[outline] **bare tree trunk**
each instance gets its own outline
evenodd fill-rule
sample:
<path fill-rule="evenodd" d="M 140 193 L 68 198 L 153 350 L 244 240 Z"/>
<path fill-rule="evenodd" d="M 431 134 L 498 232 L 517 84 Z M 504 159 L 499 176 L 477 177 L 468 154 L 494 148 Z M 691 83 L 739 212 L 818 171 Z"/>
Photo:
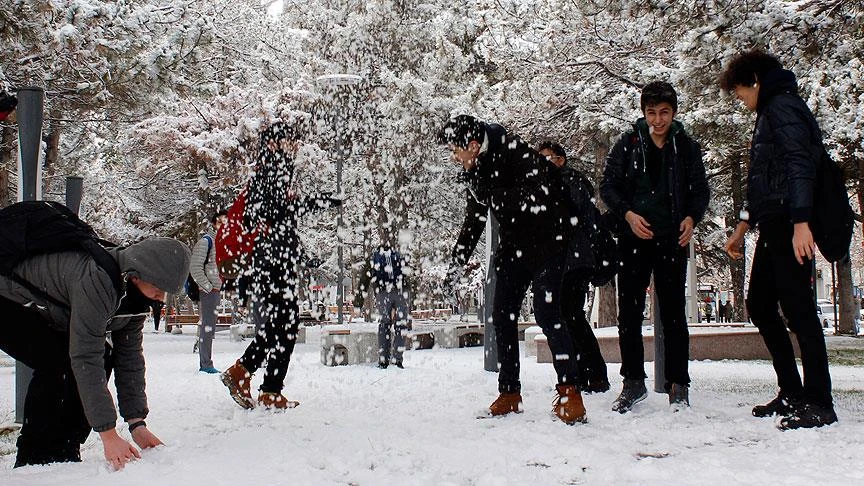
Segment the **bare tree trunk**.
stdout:
<path fill-rule="evenodd" d="M 853 291 L 851 259 L 848 254 L 836 263 L 837 273 L 837 302 L 839 305 L 839 328 L 838 330 L 840 334 L 855 334 L 855 326 L 854 322 L 857 317 L 858 311 L 855 305 L 855 301 Z"/>
<path fill-rule="evenodd" d="M 745 303 L 745 292 L 744 292 L 746 277 L 745 259 L 730 261 L 730 273 L 733 293 L 734 297 L 733 310 L 733 316 L 728 316 L 738 322 L 742 322 L 747 320 Z M 732 212 L 725 217 L 727 228 L 734 228 L 737 224 L 739 220 L 739 212 L 742 208 L 744 203 L 744 189 L 739 181 L 743 180 L 742 168 L 741 164 L 743 160 L 739 157 L 733 157 L 728 160 L 730 167 L 730 186 L 732 198 Z"/>
<path fill-rule="evenodd" d="M 617 293 L 615 283 L 615 278 L 607 284 L 596 289 L 595 295 L 600 295 L 597 299 L 599 301 L 597 327 L 611 327 L 617 325 Z M 595 168 L 594 179 L 597 183 L 599 190 L 599 183 L 602 179 L 602 173 L 609 150 L 609 140 L 607 136 L 598 136 L 598 143 L 595 149 Z M 602 213 L 607 209 L 605 204 L 601 199 L 598 194 L 596 198 L 597 204 Z"/>
<path fill-rule="evenodd" d="M 4 207 L 12 203 L 15 199 L 12 189 L 11 179 L 10 175 L 14 167 L 15 155 L 13 150 L 14 146 L 14 133 L 11 127 L 3 125 L 0 129 L 0 207 Z"/>
<path fill-rule="evenodd" d="M 47 144 L 44 167 L 46 169 L 55 167 L 59 159 L 60 150 L 59 152 L 60 137 L 61 131 L 59 122 L 51 122 L 47 137 Z"/>

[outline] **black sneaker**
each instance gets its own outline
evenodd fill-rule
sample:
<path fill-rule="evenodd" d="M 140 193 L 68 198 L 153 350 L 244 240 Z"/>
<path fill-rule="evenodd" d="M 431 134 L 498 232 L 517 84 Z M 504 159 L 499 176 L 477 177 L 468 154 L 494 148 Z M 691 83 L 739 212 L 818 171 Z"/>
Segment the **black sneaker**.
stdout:
<path fill-rule="evenodd" d="M 647 397 L 647 390 L 645 386 L 644 380 L 636 379 L 624 379 L 622 391 L 613 403 L 612 410 L 623 414 L 631 410 L 634 405 Z"/>
<path fill-rule="evenodd" d="M 669 402 L 671 407 L 676 411 L 689 407 L 689 388 L 686 386 L 673 383 L 670 388 L 669 395 Z"/>
<path fill-rule="evenodd" d="M 389 368 L 388 367 L 388 363 L 380 362 L 379 361 L 378 368 L 383 369 Z"/>
<path fill-rule="evenodd" d="M 819 405 L 808 403 L 804 403 L 800 406 L 796 406 L 790 415 L 781 419 L 778 428 L 782 430 L 788 430 L 802 428 L 813 428 L 833 424 L 838 420 L 833 407 L 824 407 Z"/>
<path fill-rule="evenodd" d="M 400 369 L 404 369 L 404 367 L 401 361 L 397 361 L 396 363 L 395 361 L 395 366 Z"/>
<path fill-rule="evenodd" d="M 775 415 L 788 416 L 793 412 L 793 407 L 791 399 L 780 393 L 774 399 L 763 405 L 757 405 L 753 407 L 752 412 L 753 416 L 761 418 L 770 417 Z"/>

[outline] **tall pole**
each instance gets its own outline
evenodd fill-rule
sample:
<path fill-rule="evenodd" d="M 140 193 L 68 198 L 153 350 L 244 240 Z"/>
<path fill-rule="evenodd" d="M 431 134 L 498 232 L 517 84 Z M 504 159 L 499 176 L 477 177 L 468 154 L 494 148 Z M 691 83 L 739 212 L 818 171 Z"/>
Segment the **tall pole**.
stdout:
<path fill-rule="evenodd" d="M 17 114 L 19 142 L 18 149 L 18 172 L 19 176 L 18 193 L 18 201 L 31 201 L 41 199 L 41 184 L 42 180 L 40 158 L 42 135 L 44 96 L 44 89 L 36 87 L 25 87 L 18 90 L 17 95 L 18 99 Z M 23 423 L 25 398 L 34 371 L 20 362 L 16 362 L 16 423 Z"/>
<path fill-rule="evenodd" d="M 357 84 L 362 80 L 361 76 L 350 74 L 334 74 L 316 77 L 316 83 L 327 90 L 332 105 L 335 98 L 339 103 L 334 116 L 334 129 L 336 137 L 337 163 L 337 175 L 336 188 L 337 196 L 341 198 L 342 194 L 341 182 L 345 151 L 340 125 L 340 111 L 341 107 L 340 87 L 349 88 Z M 344 319 L 343 307 L 344 303 L 344 258 L 342 237 L 343 231 L 343 210 L 340 204 L 338 209 L 337 226 L 337 250 L 338 270 L 337 295 L 338 323 L 343 325 Z"/>
<path fill-rule="evenodd" d="M 344 287 L 343 283 L 344 277 L 343 248 L 342 234 L 343 232 L 343 209 L 341 204 L 338 208 L 337 227 L 338 280 L 337 285 L 338 313 L 338 324 L 342 325 L 344 321 L 343 309 L 344 301 Z M 336 179 L 337 177 L 336 185 L 337 197 L 341 198 L 342 192 L 341 184 L 344 153 L 342 136 L 339 124 L 339 117 L 338 112 L 335 118 L 336 124 L 337 171 Z"/>
<path fill-rule="evenodd" d="M 499 233 L 499 224 L 489 210 L 486 228 L 486 249 L 487 271 L 483 289 L 484 293 L 483 315 L 484 323 L 484 370 L 489 371 L 498 371 L 498 359 L 496 335 L 492 320 L 492 312 L 494 304 L 494 295 L 497 278 L 497 274 L 494 264 L 494 252 L 498 245 Z"/>
<path fill-rule="evenodd" d="M 66 206 L 72 211 L 77 214 L 79 213 L 83 192 L 83 178 L 76 176 L 68 176 L 66 179 L 66 189 L 65 194 Z"/>

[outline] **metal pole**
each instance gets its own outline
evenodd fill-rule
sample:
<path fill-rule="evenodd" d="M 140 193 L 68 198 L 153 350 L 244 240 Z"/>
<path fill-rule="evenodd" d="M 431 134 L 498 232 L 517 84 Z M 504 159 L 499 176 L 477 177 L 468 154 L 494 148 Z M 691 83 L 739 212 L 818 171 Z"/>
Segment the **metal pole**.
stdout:
<path fill-rule="evenodd" d="M 18 164 L 19 181 L 18 188 L 18 201 L 29 201 L 41 199 L 41 185 L 42 179 L 40 159 L 42 136 L 44 97 L 44 89 L 36 87 L 25 87 L 18 90 L 17 118 L 19 131 Z M 23 423 L 23 419 L 25 400 L 33 372 L 30 368 L 16 361 L 16 423 Z"/>
<path fill-rule="evenodd" d="M 344 277 L 343 250 L 342 232 L 343 222 L 343 210 L 341 204 L 338 208 L 337 227 L 338 276 L 337 288 L 338 310 L 338 324 L 342 325 L 344 320 L 343 314 L 344 292 L 344 287 L 343 283 Z M 339 125 L 339 116 L 338 112 L 335 118 L 336 126 L 337 170 L 336 179 L 336 185 L 337 197 L 341 198 L 342 188 L 341 190 L 343 160 L 344 154 L 342 137 Z"/>
<path fill-rule="evenodd" d="M 698 321 L 698 288 L 696 262 L 695 251 L 695 245 L 692 237 L 688 246 L 689 255 L 688 256 L 688 268 L 687 275 L 689 294 L 688 304 L 690 318 L 693 322 Z"/>
<path fill-rule="evenodd" d="M 832 277 L 832 305 L 834 317 L 833 318 L 833 326 L 835 331 L 835 335 L 839 333 L 839 319 L 838 308 L 837 295 L 835 263 L 833 262 L 831 263 Z"/>
<path fill-rule="evenodd" d="M 659 307 L 654 276 L 652 274 L 651 285 L 651 308 L 654 333 L 653 341 L 654 345 L 654 391 L 660 393 L 666 393 L 665 386 L 665 349 L 663 327 Z"/>
<path fill-rule="evenodd" d="M 83 191 L 83 178 L 76 176 L 68 176 L 66 179 L 66 192 L 65 190 L 66 205 L 70 210 L 77 214 L 79 214 Z"/>
<path fill-rule="evenodd" d="M 484 370 L 498 372 L 498 355 L 497 350 L 496 333 L 492 321 L 492 312 L 494 304 L 494 297 L 495 287 L 497 280 L 497 273 L 493 263 L 495 250 L 498 246 L 499 234 L 499 225 L 497 221 L 490 211 L 488 214 L 486 229 L 486 249 L 487 271 L 484 287 L 484 304 L 483 308 L 484 328 Z"/>

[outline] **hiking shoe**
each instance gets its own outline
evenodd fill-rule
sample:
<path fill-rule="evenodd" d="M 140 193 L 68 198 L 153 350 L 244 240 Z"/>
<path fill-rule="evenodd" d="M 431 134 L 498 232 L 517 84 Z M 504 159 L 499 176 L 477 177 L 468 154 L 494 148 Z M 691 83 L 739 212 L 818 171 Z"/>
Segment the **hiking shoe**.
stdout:
<path fill-rule="evenodd" d="M 220 371 L 213 367 L 206 367 L 204 368 L 200 368 L 199 371 L 200 372 L 211 374 L 215 374 L 220 373 Z"/>
<path fill-rule="evenodd" d="M 689 389 L 687 386 L 673 383 L 670 388 L 668 395 L 669 395 L 669 402 L 674 412 L 690 406 L 689 401 Z"/>
<path fill-rule="evenodd" d="M 500 393 L 498 397 L 490 406 L 488 412 L 489 416 L 502 416 L 511 413 L 522 413 L 522 400 L 521 393 L 516 392 L 514 393 Z"/>
<path fill-rule="evenodd" d="M 399 362 L 395 362 L 395 366 L 400 369 L 404 369 L 404 367 L 401 361 Z"/>
<path fill-rule="evenodd" d="M 794 408 L 791 400 L 780 392 L 776 397 L 764 405 L 757 405 L 753 407 L 752 412 L 753 416 L 761 418 L 770 417 L 776 415 L 787 416 L 792 414 Z"/>
<path fill-rule="evenodd" d="M 251 395 L 251 375 L 242 364 L 238 361 L 221 374 L 221 381 L 227 387 L 232 398 L 238 405 L 245 409 L 251 409 L 255 407 L 255 402 Z"/>
<path fill-rule="evenodd" d="M 588 387 L 580 388 L 586 393 L 590 394 L 597 393 L 604 393 L 610 389 L 610 384 L 608 379 L 604 378 L 599 380 L 591 380 L 587 386 Z"/>
<path fill-rule="evenodd" d="M 612 410 L 623 414 L 631 410 L 634 405 L 647 397 L 647 390 L 645 386 L 644 379 L 624 379 L 622 391 L 613 403 Z"/>
<path fill-rule="evenodd" d="M 283 395 L 281 393 L 267 392 L 260 392 L 258 399 L 258 404 L 268 409 L 277 409 L 282 410 L 297 407 L 300 403 L 299 401 L 289 400 Z"/>
<path fill-rule="evenodd" d="M 558 395 L 553 403 L 553 413 L 561 420 L 569 425 L 573 425 L 578 422 L 582 423 L 587 422 L 586 412 L 581 395 L 578 389 L 575 385 L 562 385 L 558 384 L 556 388 Z"/>
<path fill-rule="evenodd" d="M 825 407 L 810 403 L 802 403 L 799 405 L 794 405 L 790 415 L 781 419 L 778 428 L 782 430 L 787 430 L 803 428 L 813 428 L 833 424 L 838 420 L 833 407 Z"/>

